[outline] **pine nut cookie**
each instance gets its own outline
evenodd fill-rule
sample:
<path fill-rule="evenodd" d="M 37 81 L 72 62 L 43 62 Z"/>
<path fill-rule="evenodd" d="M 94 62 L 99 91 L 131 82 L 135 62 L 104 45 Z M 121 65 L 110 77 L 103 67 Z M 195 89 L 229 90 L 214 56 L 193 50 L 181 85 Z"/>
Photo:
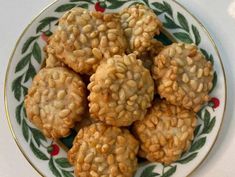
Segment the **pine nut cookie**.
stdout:
<path fill-rule="evenodd" d="M 134 121 L 143 119 L 148 107 L 150 107 L 153 99 L 154 91 L 154 83 L 151 76 L 149 71 L 142 65 L 142 61 L 136 58 L 135 54 L 131 54 L 122 56 L 116 55 L 100 65 L 97 69 L 96 73 L 91 76 L 90 81 L 91 81 L 88 87 L 90 94 L 88 97 L 89 102 L 89 110 L 91 117 L 97 119 L 106 123 L 107 124 L 117 126 L 129 126 Z"/>
<path fill-rule="evenodd" d="M 149 160 L 149 161 L 158 162 L 166 164 L 169 164 L 179 159 L 182 153 L 186 151 L 190 146 L 194 136 L 193 134 L 197 121 L 196 116 L 194 112 L 181 107 L 173 105 L 164 100 L 162 101 L 159 100 L 155 102 L 142 121 L 136 121 L 133 127 L 133 131 L 137 138 L 140 142 L 140 146 L 139 155 Z"/>
<path fill-rule="evenodd" d="M 208 94 L 212 87 L 213 73 L 214 73 L 212 64 L 205 57 L 198 49 L 194 44 L 175 43 L 163 49 L 160 53 L 154 60 L 154 64 L 152 70 L 152 74 L 156 84 L 158 92 L 162 98 L 164 98 L 172 104 L 182 106 L 188 109 L 191 109 L 196 112 L 199 111 L 202 105 L 210 99 Z"/>
<path fill-rule="evenodd" d="M 129 44 L 130 51 L 128 52 L 138 52 L 138 54 L 140 54 L 150 49 L 151 45 L 151 40 L 152 40 L 154 36 L 159 34 L 162 27 L 162 23 L 161 22 L 151 9 L 143 5 L 139 4 L 136 4 L 124 9 L 120 12 L 122 26 Z"/>
<path fill-rule="evenodd" d="M 109 58 L 116 54 L 123 54 L 125 50 L 127 43 L 124 34 L 123 30 L 121 27 L 120 18 L 118 14 L 106 14 L 98 12 L 94 12 L 81 8 L 77 7 L 72 9 L 63 15 L 59 21 L 59 25 L 57 29 L 53 35 L 49 39 L 49 43 L 46 48 L 47 52 L 55 55 L 59 59 L 75 71 L 82 74 L 90 74 L 94 73 L 101 60 Z"/>
<path fill-rule="evenodd" d="M 102 123 L 96 123 L 84 128 L 80 130 L 73 142 L 73 147 L 69 150 L 68 155 L 68 159 L 70 163 L 74 165 L 75 169 L 75 176 L 80 177 L 87 177 L 91 176 L 96 177 L 120 177 L 118 176 L 127 177 L 132 177 L 137 168 L 137 160 L 136 155 L 138 151 L 139 145 L 138 141 L 130 134 L 128 130 L 110 126 L 106 125 Z"/>
<path fill-rule="evenodd" d="M 56 67 L 54 68 L 45 68 L 39 71 L 37 75 L 34 77 L 33 82 L 30 88 L 29 88 L 27 96 L 25 98 L 25 104 L 27 116 L 31 122 L 41 130 L 44 134 L 46 136 L 50 138 L 58 138 L 67 136 L 70 132 L 70 129 L 75 126 L 75 122 L 80 120 L 85 108 L 84 107 L 86 101 L 85 92 L 85 86 L 81 79 L 77 74 L 72 71 L 62 67 Z"/>

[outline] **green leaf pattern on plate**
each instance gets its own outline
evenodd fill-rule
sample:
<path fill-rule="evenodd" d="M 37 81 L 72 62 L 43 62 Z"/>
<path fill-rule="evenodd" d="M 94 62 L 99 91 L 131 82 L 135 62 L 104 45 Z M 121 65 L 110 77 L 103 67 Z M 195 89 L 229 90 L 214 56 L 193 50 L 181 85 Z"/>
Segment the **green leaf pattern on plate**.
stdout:
<path fill-rule="evenodd" d="M 34 57 L 37 61 L 39 63 L 41 63 L 41 58 L 42 60 L 41 56 L 42 58 L 41 54 L 41 50 L 38 43 L 36 42 L 35 41 L 33 48 L 32 53 Z"/>
<path fill-rule="evenodd" d="M 32 135 L 32 136 L 34 140 L 38 146 L 39 148 L 42 143 L 40 142 L 42 141 L 46 142 L 47 141 L 43 134 L 37 129 L 30 127 L 30 128 Z"/>
<path fill-rule="evenodd" d="M 15 113 L 16 119 L 18 124 L 21 125 L 21 112 L 23 104 L 22 102 L 21 104 L 19 104 L 16 108 Z"/>
<path fill-rule="evenodd" d="M 63 168 L 66 168 L 71 167 L 71 166 L 68 161 L 67 158 L 57 158 L 55 161 L 57 164 Z"/>
<path fill-rule="evenodd" d="M 181 26 L 185 31 L 189 32 L 189 28 L 188 23 L 185 17 L 179 12 L 177 12 L 177 18 Z"/>
<path fill-rule="evenodd" d="M 64 12 L 69 10 L 77 6 L 75 5 L 77 4 L 65 4 L 63 5 L 62 5 L 55 9 L 56 12 Z"/>
<path fill-rule="evenodd" d="M 156 166 L 157 165 L 151 165 L 147 167 L 146 167 L 141 174 L 141 176 L 139 177 L 152 177 L 159 176 L 159 173 L 153 172 L 153 171 Z"/>
<path fill-rule="evenodd" d="M 29 136 L 29 132 L 27 124 L 25 120 L 23 119 L 22 125 L 22 129 L 23 135 L 26 141 L 28 142 Z"/>
<path fill-rule="evenodd" d="M 15 69 L 15 72 L 17 72 L 23 69 L 30 61 L 31 57 L 31 53 L 28 54 L 22 58 L 18 64 L 17 65 Z"/>
<path fill-rule="evenodd" d="M 206 141 L 206 137 L 203 137 L 197 140 L 198 141 L 193 142 L 190 149 L 189 148 L 189 152 L 193 152 L 198 150 L 203 147 Z"/>
<path fill-rule="evenodd" d="M 175 166 L 170 166 L 170 168 L 166 171 L 164 173 L 164 168 L 166 167 L 163 168 L 163 172 L 161 176 L 162 177 L 168 177 L 172 176 L 175 172 L 177 168 L 176 164 Z"/>
<path fill-rule="evenodd" d="M 194 36 L 194 40 L 196 45 L 199 45 L 201 41 L 201 38 L 199 32 L 195 26 L 193 25 L 192 24 L 192 29 Z"/>
<path fill-rule="evenodd" d="M 49 158 L 48 159 L 47 155 L 34 145 L 33 141 L 31 139 L 30 143 L 30 147 L 32 151 L 35 155 L 36 157 L 42 160 L 48 160 Z"/>
<path fill-rule="evenodd" d="M 172 34 L 179 40 L 185 43 L 189 43 L 189 44 L 193 43 L 193 41 L 188 33 L 184 32 L 176 32 Z"/>
<path fill-rule="evenodd" d="M 74 177 L 74 175 L 69 171 L 62 170 L 62 173 L 64 177 Z"/>
<path fill-rule="evenodd" d="M 31 36 L 31 37 L 27 39 L 22 48 L 22 54 L 26 52 L 32 42 L 38 38 L 40 36 Z"/>
<path fill-rule="evenodd" d="M 73 177 L 73 170 L 70 164 L 68 163 L 67 158 L 61 157 L 56 158 L 49 153 L 47 149 L 53 142 L 53 141 L 46 139 L 42 133 L 37 129 L 32 127 L 28 120 L 27 120 L 23 101 L 24 97 L 27 93 L 27 88 L 24 84 L 33 78 L 37 72 L 32 63 L 35 61 L 40 64 L 42 63 L 43 46 L 40 46 L 40 37 L 43 33 L 48 36 L 52 35 L 51 26 L 56 24 L 58 21 L 58 17 L 49 16 L 40 20 L 35 30 L 36 35 L 30 37 L 25 41 L 21 50 L 22 56 L 15 68 L 15 78 L 11 85 L 11 89 L 14 94 L 15 99 L 20 102 L 16 107 L 15 114 L 17 122 L 21 127 L 23 136 L 28 143 L 33 153 L 37 158 L 48 162 L 48 167 L 54 176 L 59 177 Z M 211 114 L 214 110 L 206 104 L 197 114 L 200 123 L 196 128 L 194 132 L 195 138 L 190 149 L 182 155 L 181 159 L 169 166 L 165 166 L 161 164 L 155 164 L 145 167 L 141 174 L 141 177 L 153 177 L 157 176 L 166 177 L 172 176 L 176 172 L 178 164 L 184 164 L 188 163 L 198 156 L 199 150 L 206 144 L 206 134 L 210 133 L 215 125 L 216 119 L 215 117 L 211 118 Z M 132 4 L 137 3 L 142 3 L 151 7 L 157 15 L 163 15 L 164 19 L 163 24 L 165 29 L 175 29 L 178 31 L 173 33 L 174 37 L 183 42 L 190 43 L 194 43 L 199 46 L 201 42 L 201 37 L 197 28 L 194 24 L 190 24 L 183 14 L 179 12 L 174 12 L 170 4 L 165 1 L 160 2 L 148 2 L 148 0 L 132 0 Z M 94 0 L 70 0 L 65 3 L 55 8 L 54 12 L 60 14 L 77 6 L 87 8 L 91 5 L 93 5 L 98 1 Z M 107 9 L 116 9 L 121 7 L 130 1 L 116 1 L 106 0 L 105 2 Z M 200 48 L 201 51 L 209 61 L 213 62 L 213 56 L 204 49 Z M 214 72 L 213 89 L 217 82 L 217 74 Z M 156 165 L 161 166 L 161 170 L 155 171 Z"/>
<path fill-rule="evenodd" d="M 49 162 L 49 166 L 53 174 L 57 177 L 62 177 L 60 173 L 56 167 L 53 161 L 53 158 L 50 158 Z"/>
<path fill-rule="evenodd" d="M 198 152 L 194 152 L 196 153 L 193 153 L 184 158 L 181 158 L 180 160 L 176 161 L 181 164 L 185 164 L 189 162 L 195 158 L 197 156 Z"/>

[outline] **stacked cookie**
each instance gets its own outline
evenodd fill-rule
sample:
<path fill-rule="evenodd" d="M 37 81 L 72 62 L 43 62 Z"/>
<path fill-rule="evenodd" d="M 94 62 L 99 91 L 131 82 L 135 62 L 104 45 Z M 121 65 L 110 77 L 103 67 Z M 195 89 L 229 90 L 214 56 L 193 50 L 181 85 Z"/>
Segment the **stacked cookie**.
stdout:
<path fill-rule="evenodd" d="M 209 98 L 208 93 L 212 87 L 213 71 L 212 64 L 208 62 L 194 44 L 175 43 L 169 46 L 165 46 L 153 37 L 159 34 L 163 25 L 151 9 L 139 4 L 124 9 L 119 13 L 104 14 L 99 12 L 93 12 L 80 8 L 73 8 L 62 16 L 59 21 L 58 27 L 50 38 L 45 48 L 47 54 L 46 66 L 36 75 L 25 99 L 26 112 L 29 120 L 37 126 L 47 137 L 56 139 L 68 136 L 71 129 L 76 129 L 78 133 L 68 154 L 68 159 L 75 168 L 75 175 L 81 177 L 91 176 L 112 177 L 120 176 L 131 177 L 137 168 L 137 155 L 152 161 L 169 164 L 177 160 L 183 152 L 188 149 L 193 139 L 193 133 L 197 122 L 195 114 Z M 154 100 L 154 94 L 161 97 Z M 89 82 L 84 82 L 89 76 Z"/>

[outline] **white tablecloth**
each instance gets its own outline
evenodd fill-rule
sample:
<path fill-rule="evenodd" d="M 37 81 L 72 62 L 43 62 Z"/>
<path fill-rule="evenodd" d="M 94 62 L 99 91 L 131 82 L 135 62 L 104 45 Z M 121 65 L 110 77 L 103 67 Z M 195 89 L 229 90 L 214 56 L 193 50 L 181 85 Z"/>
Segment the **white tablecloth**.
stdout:
<path fill-rule="evenodd" d="M 204 162 L 191 176 L 214 177 L 233 177 L 235 173 L 235 101 L 235 29 L 235 20 L 228 12 L 229 5 L 233 2 L 230 0 L 178 0 L 186 7 L 203 23 L 212 35 L 216 42 L 222 57 L 225 68 L 227 78 L 228 90 L 228 96 L 227 109 L 225 114 L 225 118 L 220 135 L 212 151 Z M 1 113 L 0 126 L 0 177 L 39 177 L 39 175 L 27 161 L 21 153 L 13 139 L 8 126 L 4 108 L 4 95 L 3 91 L 5 72 L 10 55 L 19 36 L 28 23 L 46 6 L 52 2 L 52 0 L 9 0 L 11 1 L 0 0 L 0 82 L 1 90 L 0 94 L 1 98 L 0 113 Z M 234 10 L 234 17 L 235 15 L 235 8 Z"/>

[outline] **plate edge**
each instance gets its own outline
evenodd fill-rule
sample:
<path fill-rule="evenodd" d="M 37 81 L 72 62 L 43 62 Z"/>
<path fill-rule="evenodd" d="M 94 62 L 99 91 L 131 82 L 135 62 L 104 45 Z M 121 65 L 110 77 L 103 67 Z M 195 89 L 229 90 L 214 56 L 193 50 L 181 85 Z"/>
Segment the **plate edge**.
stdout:
<path fill-rule="evenodd" d="M 7 69 L 5 74 L 4 89 L 4 104 L 6 116 L 9 128 L 14 140 L 21 152 L 28 162 L 37 172 L 41 177 L 45 177 L 40 171 L 31 161 L 27 156 L 23 150 L 23 149 L 19 143 L 14 131 L 12 125 L 9 114 L 8 108 L 7 95 L 6 84 L 8 80 L 8 76 L 10 67 L 10 65 L 12 62 L 13 55 L 15 54 L 16 48 L 18 45 L 21 39 L 27 30 L 36 19 L 47 9 L 53 5 L 60 0 L 54 0 L 54 1 L 41 10 L 31 21 L 25 28 L 18 38 L 13 50 L 11 54 L 7 65 Z M 202 28 L 205 33 L 208 37 L 212 44 L 219 59 L 223 74 L 224 75 L 223 80 L 225 84 L 225 102 L 223 110 L 222 119 L 222 120 L 215 138 L 208 152 L 207 153 L 199 163 L 187 176 L 188 177 L 194 173 L 200 166 L 205 160 L 209 155 L 213 148 L 217 140 L 222 127 L 224 122 L 224 117 L 227 105 L 227 83 L 226 76 L 220 53 L 214 40 L 209 32 L 205 26 L 199 21 L 197 17 L 190 12 L 185 6 L 175 0 L 171 0 L 178 5 L 193 17 L 193 18 Z"/>

